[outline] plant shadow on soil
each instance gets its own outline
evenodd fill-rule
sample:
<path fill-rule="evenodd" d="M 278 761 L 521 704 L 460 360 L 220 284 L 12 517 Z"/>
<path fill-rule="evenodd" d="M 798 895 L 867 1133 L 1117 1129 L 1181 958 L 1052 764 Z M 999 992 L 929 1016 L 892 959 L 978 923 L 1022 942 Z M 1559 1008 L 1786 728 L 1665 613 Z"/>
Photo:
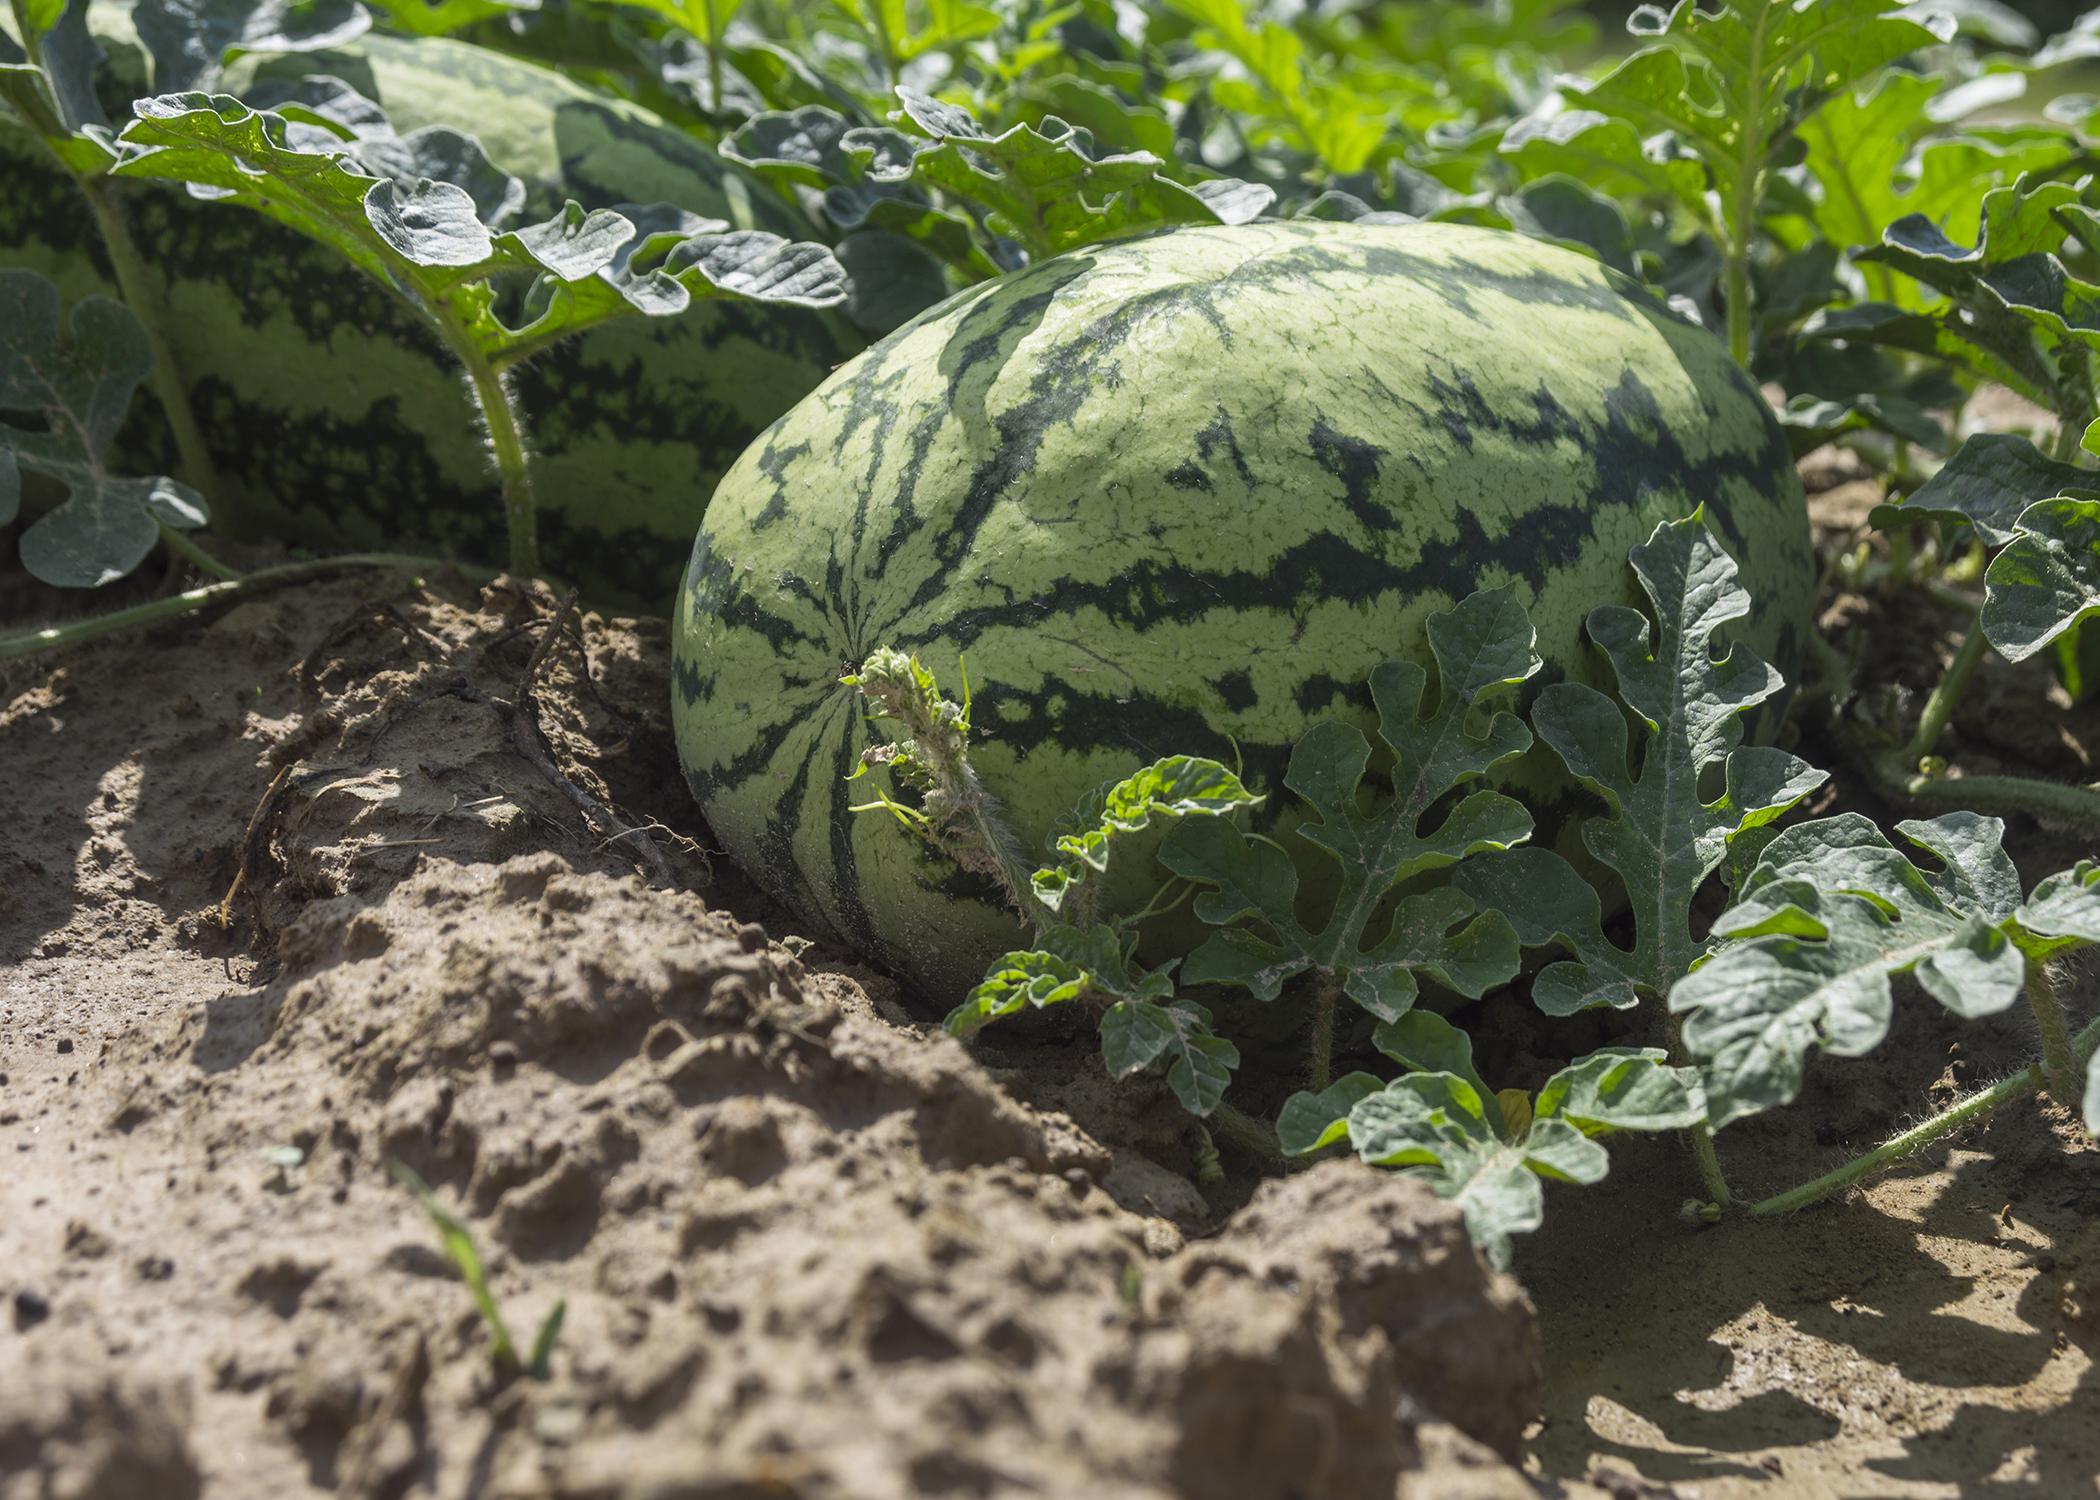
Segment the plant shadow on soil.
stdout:
<path fill-rule="evenodd" d="M 1196 1190 L 1186 1121 L 1160 1091 L 1108 1086 L 1092 1046 L 1066 1036 L 989 1038 L 977 1065 L 907 1016 L 895 986 L 829 949 L 767 946 L 796 927 L 717 859 L 677 776 L 662 701 L 663 627 L 584 620 L 591 665 L 564 648 L 545 663 L 541 722 L 572 779 L 650 828 L 681 890 L 644 890 L 624 842 L 584 828 L 572 801 L 513 752 L 491 707 L 512 699 L 550 598 L 521 591 L 428 593 L 348 580 L 0 674 L 0 1145 L 18 1170 L 0 1186 L 0 1287 L 13 1310 L 1 1344 L 0 1468 L 76 1481 L 122 1428 L 131 1469 L 79 1495 L 177 1494 L 496 1494 L 611 1495 L 614 1475 L 689 1473 L 696 1452 L 730 1476 L 708 1496 L 1066 1492 L 1250 1494 L 1248 1475 L 1304 1471 L 1292 1426 L 1219 1394 L 1284 1384 L 1289 1408 L 1379 1434 L 1377 1376 L 1334 1337 L 1334 1303 L 1262 1292 L 1255 1231 L 1214 1232 L 1249 1189 Z M 2061 1114 L 2030 1100 L 1855 1195 L 1786 1220 L 1691 1228 L 1674 1217 L 1695 1178 L 1673 1142 L 1622 1140 L 1601 1187 L 1549 1190 L 1547 1226 L 1519 1252 L 1545 1350 L 1543 1416 L 1527 1442 L 1530 1482 L 1432 1423 L 1388 1455 L 1407 1495 L 1619 1494 L 2081 1495 L 2100 1471 L 2100 1157 Z M 1870 1059 L 1815 1064 L 1801 1105 L 1724 1131 L 1720 1149 L 1746 1194 L 1784 1188 L 2023 1061 L 2033 1040 L 2018 1015 L 1960 1027 L 1904 985 L 1894 1036 Z M 548 1394 L 487 1381 L 479 1329 L 408 1201 L 383 1181 L 383 1155 L 406 1158 L 471 1214 L 515 1326 L 570 1297 L 561 1379 Z M 1951 748 L 2028 746 L 2037 773 L 2079 775 L 2096 714 L 2048 703 L 2045 682 L 1991 665 Z M 1526 1366 L 1521 1319 L 1464 1275 L 1435 1293 L 1476 1320 L 1485 1365 Z M 232 934 L 203 921 L 242 864 L 246 822 L 285 763 L 295 765 Z M 1482 1066 L 1524 1082 L 1572 1035 L 1486 1017 Z M 1916 700 L 1948 643 L 1888 630 L 1865 678 Z M 2083 851 L 2018 827 L 2009 843 L 2030 881 Z M 309 1158 L 287 1187 L 257 1186 L 256 1148 L 289 1140 Z M 1503 1426 L 1527 1385 L 1466 1386 L 1474 1426 Z M 1207 1273 L 1247 1283 L 1208 1325 L 1186 1289 Z M 1191 1435 L 1272 1443 L 1207 1471 Z M 1376 1463 L 1324 1492 L 1392 1494 Z M 1870 602 L 1838 600 L 1831 621 L 1872 628 Z M 1143 1316 L 1117 1321 L 1137 1265 Z M 1051 1266 L 1024 1248 L 1047 1235 L 1065 1249 Z"/>

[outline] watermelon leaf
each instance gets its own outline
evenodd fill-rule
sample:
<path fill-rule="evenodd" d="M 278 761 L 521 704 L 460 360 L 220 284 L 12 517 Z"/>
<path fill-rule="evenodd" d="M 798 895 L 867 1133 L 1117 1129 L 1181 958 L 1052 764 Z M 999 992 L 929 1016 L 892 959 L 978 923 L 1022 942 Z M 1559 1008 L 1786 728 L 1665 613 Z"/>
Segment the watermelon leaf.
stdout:
<path fill-rule="evenodd" d="M 621 315 L 675 315 L 697 296 L 731 296 L 809 306 L 830 306 L 844 299 L 844 272 L 826 249 L 686 215 L 668 206 L 587 212 L 573 202 L 546 222 L 508 230 L 484 221 L 483 212 L 508 206 L 512 195 L 492 190 L 478 146 L 456 132 L 434 127 L 405 136 L 341 141 L 321 127 L 251 108 L 230 96 L 190 93 L 141 99 L 121 141 L 140 150 L 118 172 L 184 182 L 195 196 L 249 206 L 340 251 L 367 273 L 402 292 L 452 344 L 501 370 L 557 341 Z M 533 278 L 519 325 L 502 320 L 495 281 L 510 274 Z"/>
<path fill-rule="evenodd" d="M 907 180 L 916 142 L 894 128 L 858 126 L 834 108 L 811 104 L 788 111 L 756 114 L 722 144 L 721 153 L 789 191 L 797 187 L 820 189 L 823 214 L 844 234 L 871 228 L 899 235 L 973 280 L 998 275 L 1003 268 L 980 243 L 967 216 L 938 207 L 924 191 Z"/>
<path fill-rule="evenodd" d="M 500 21 L 541 11 L 541 0 L 360 0 L 363 4 L 384 16 L 389 27 L 413 36 L 426 37 L 450 35 L 483 21 Z"/>
<path fill-rule="evenodd" d="M 1384 1088 L 1384 1082 L 1372 1073 L 1358 1071 L 1345 1075 L 1318 1092 L 1297 1092 L 1288 1099 L 1277 1120 L 1277 1134 L 1282 1151 L 1289 1156 L 1306 1155 L 1347 1139 L 1347 1119 L 1357 1103 Z"/>
<path fill-rule="evenodd" d="M 204 525 L 209 514 L 203 496 L 167 476 L 121 477 L 108 467 L 108 451 L 138 387 L 151 373 L 153 357 L 144 328 L 123 304 L 100 296 L 80 299 L 61 328 L 59 292 L 51 282 L 28 270 L 0 269 L 0 413 L 12 412 L 40 420 L 41 430 L 0 424 L 0 511 L 12 516 L 18 500 L 19 468 L 42 473 L 65 484 L 69 498 L 29 527 L 20 540 L 21 560 L 34 577 L 61 587 L 95 587 L 126 575 L 151 551 L 164 526 L 187 530 Z"/>
<path fill-rule="evenodd" d="M 1694 1070 L 1669 1066 L 1658 1050 L 1610 1048 L 1588 1055 L 1550 1077 L 1535 1097 L 1520 1090 L 1490 1091 L 1473 1066 L 1470 1039 L 1440 1016 L 1418 1010 L 1377 1029 L 1377 1045 L 1411 1072 L 1381 1087 L 1373 1075 L 1354 1072 L 1319 1092 L 1292 1095 L 1278 1120 L 1278 1138 L 1287 1155 L 1306 1155 L 1346 1138 L 1363 1160 L 1420 1174 L 1464 1209 L 1472 1236 L 1495 1265 L 1507 1267 L 1511 1236 L 1537 1228 L 1543 1217 L 1542 1179 L 1592 1184 L 1607 1174 L 1608 1156 L 1593 1138 L 1619 1131 L 1657 1132 L 1684 1128 L 1703 1119 L 1707 1105 Z"/>
<path fill-rule="evenodd" d="M 2053 497 L 2030 506 L 2019 515 L 2015 536 L 1991 562 L 1986 572 L 1986 597 L 1979 617 L 1991 645 L 2010 661 L 2024 661 L 2100 612 L 2100 500 Z"/>
<path fill-rule="evenodd" d="M 1311 975 L 1327 996 L 1338 989 L 1379 1019 L 1395 1020 L 1413 1005 L 1421 975 L 1474 998 L 1516 974 L 1520 954 L 1509 920 L 1447 885 L 1405 895 L 1382 936 L 1366 941 L 1388 895 L 1411 878 L 1451 866 L 1480 851 L 1506 848 L 1530 836 L 1530 813 L 1499 791 L 1472 790 L 1446 809 L 1447 795 L 1528 748 L 1531 738 L 1513 712 L 1488 709 L 1490 700 L 1529 678 L 1539 667 L 1530 620 L 1511 590 L 1476 592 L 1451 611 L 1430 615 L 1426 626 L 1441 685 L 1436 707 L 1426 712 L 1430 673 L 1414 662 L 1390 661 L 1372 671 L 1370 686 L 1384 743 L 1395 754 L 1394 798 L 1367 816 L 1358 803 L 1372 748 L 1358 728 L 1334 719 L 1317 724 L 1297 743 L 1284 780 L 1316 814 L 1296 834 L 1336 862 L 1339 885 L 1324 923 L 1311 929 L 1298 918 L 1298 874 L 1284 846 L 1213 817 L 1182 823 L 1169 834 L 1159 858 L 1174 873 L 1210 887 L 1194 903 L 1198 917 L 1222 929 L 1195 951 L 1182 970 L 1183 982 L 1236 984 L 1267 1002 L 1299 975 Z"/>
<path fill-rule="evenodd" d="M 2075 185 L 2032 175 L 1984 194 L 1976 245 L 1967 248 L 1950 239 L 1934 219 L 1913 212 L 1886 227 L 1879 245 L 1855 255 L 1864 266 L 1886 266 L 1944 295 L 1948 301 L 1931 315 L 1945 334 L 1974 346 L 2004 382 L 2054 411 L 2061 420 L 2083 424 L 2091 418 L 2092 390 L 2078 346 L 2100 347 L 2100 323 L 2094 322 L 2100 288 L 2069 274 L 2057 253 L 2065 251 L 2071 227 L 2086 222 Z"/>
<path fill-rule="evenodd" d="M 1377 100 L 1363 96 L 1339 82 L 1320 77 L 1305 60 L 1303 43 L 1290 28 L 1270 20 L 1251 20 L 1240 0 L 1168 0 L 1169 7 L 1199 24 L 1196 43 L 1226 55 L 1248 74 L 1250 83 L 1234 87 L 1234 80 L 1221 78 L 1211 86 L 1222 104 L 1242 117 L 1267 123 L 1271 128 L 1299 142 L 1333 174 L 1351 174 L 1364 168 L 1387 134 L 1386 113 Z M 1400 83 L 1400 76 L 1388 75 L 1388 85 Z"/>
<path fill-rule="evenodd" d="M 1418 1009 L 1392 1021 L 1381 1022 L 1374 1031 L 1374 1046 L 1411 1073 L 1446 1073 L 1466 1081 L 1485 1101 L 1494 1095 L 1473 1064 L 1471 1037 L 1442 1016 Z M 1509 1134 L 1504 1120 L 1502 1133 Z"/>
<path fill-rule="evenodd" d="M 1163 160 L 1146 151 L 1098 155 L 1089 132 L 1048 115 L 1038 125 L 1017 124 L 997 135 L 989 134 L 968 111 L 907 87 L 898 88 L 898 118 L 928 139 L 909 142 L 911 154 L 901 159 L 879 152 L 866 168 L 867 182 L 878 185 L 908 182 L 978 207 L 992 233 L 1016 240 L 1037 258 L 1174 224 L 1231 224 L 1254 219 L 1273 201 L 1273 191 L 1224 179 L 1191 187 L 1162 174 Z"/>
<path fill-rule="evenodd" d="M 1100 1021 L 1103 1057 L 1112 1078 L 1123 1079 L 1165 1060 L 1167 1085 L 1185 1109 L 1201 1118 L 1215 1111 L 1240 1059 L 1236 1046 L 1213 1031 L 1211 1012 L 1186 998 L 1168 1001 L 1128 998 L 1114 1001 Z"/>
<path fill-rule="evenodd" d="M 1756 834 L 1826 779 L 1825 774 L 1775 747 L 1740 747 L 1746 714 L 1781 690 L 1779 673 L 1739 645 L 1717 660 L 1713 651 L 1720 627 L 1749 613 L 1753 601 L 1738 583 L 1735 564 L 1698 515 L 1660 525 L 1647 542 L 1632 548 L 1631 561 L 1656 618 L 1619 605 L 1600 606 L 1589 614 L 1588 633 L 1613 664 L 1622 698 L 1644 730 L 1638 769 L 1630 760 L 1627 718 L 1609 696 L 1578 682 L 1555 683 L 1541 690 L 1532 723 L 1575 777 L 1605 801 L 1607 813 L 1584 821 L 1581 837 L 1589 853 L 1622 878 L 1633 914 L 1635 947 L 1618 951 L 1592 926 L 1589 903 L 1571 898 L 1568 877 L 1553 878 L 1554 916 L 1532 921 L 1534 932 L 1548 927 L 1577 957 L 1549 966 L 1539 977 L 1534 1000 L 1551 1014 L 1629 1003 L 1635 994 L 1665 994 L 1705 950 L 1690 922 L 1694 899 L 1737 841 Z M 1506 866 L 1461 881 L 1462 888 L 1516 898 Z M 1709 801 L 1701 789 L 1718 779 L 1721 794 Z M 1550 855 L 1531 862 L 1545 869 Z"/>
<path fill-rule="evenodd" d="M 1706 1118 L 1707 1106 L 1701 1081 L 1695 1069 L 1668 1065 L 1661 1049 L 1603 1048 L 1553 1075 L 1540 1090 L 1534 1103 L 1534 1119 L 1561 1118 L 1592 1138 L 1618 1131 L 1658 1132 L 1687 1128 Z"/>
<path fill-rule="evenodd" d="M 2072 489 L 2100 482 L 2100 474 L 2046 457 L 2027 439 L 2010 433 L 1974 433 L 1934 475 L 1898 503 L 1877 505 L 1869 515 L 1873 525 L 1886 529 L 1932 521 L 1971 525 L 1986 546 L 2000 547 L 2013 538 L 2028 507 Z"/>
<path fill-rule="evenodd" d="M 1406 1075 L 1356 1103 L 1347 1117 L 1347 1137 L 1361 1159 L 1372 1164 L 1410 1169 L 1428 1180 L 1439 1195 L 1455 1201 L 1464 1213 L 1472 1236 L 1493 1265 L 1506 1269 L 1511 1255 L 1511 1236 L 1536 1229 L 1543 1220 L 1542 1178 L 1591 1184 L 1605 1177 L 1609 1164 L 1605 1150 L 1564 1119 L 1536 1120 L 1519 1140 L 1507 1141 L 1498 1132 L 1489 1099 L 1468 1081 L 1450 1073 L 1431 1072 Z"/>
<path fill-rule="evenodd" d="M 2044 880 L 2024 903 L 2017 872 L 2002 847 L 2003 822 L 1971 813 L 1897 825 L 1910 841 L 1940 859 L 1939 871 L 1920 870 L 1863 817 L 1848 813 L 1802 824 L 1774 838 L 1714 930 L 1725 945 L 1671 990 L 1670 1009 L 1684 1018 L 1684 1044 L 1702 1069 L 1711 1124 L 1718 1126 L 1794 1099 L 1809 1051 L 1859 1056 L 1883 1040 L 1892 1012 L 1891 977 L 1912 972 L 1925 990 L 1957 1016 L 1997 1014 L 2020 1000 L 2030 964 L 2100 938 L 2100 872 L 2088 863 Z"/>
<path fill-rule="evenodd" d="M 1033 874 L 1034 894 L 1052 911 L 1060 911 L 1067 898 L 1084 883 L 1089 872 L 1105 877 L 1117 837 L 1150 829 L 1155 820 L 1173 820 L 1192 815 L 1216 815 L 1259 804 L 1263 800 L 1246 789 L 1236 774 L 1212 759 L 1176 755 L 1156 762 L 1129 777 L 1103 785 L 1060 818 L 1048 841 L 1056 863 Z M 1100 886 L 1086 888 L 1090 897 Z"/>
<path fill-rule="evenodd" d="M 371 14 L 356 0 L 140 0 L 132 14 L 139 37 L 153 60 L 153 86 L 159 94 L 182 92 L 216 85 L 223 65 L 244 53 L 299 53 L 343 46 L 371 28 Z"/>
<path fill-rule="evenodd" d="M 45 144 L 75 178 L 84 182 L 107 172 L 117 157 L 113 132 L 94 91 L 94 70 L 102 55 L 88 28 L 89 0 L 43 0 L 35 5 L 17 2 L 14 15 L 21 34 L 19 47 L 0 31 L 0 118 L 10 115 Z"/>
<path fill-rule="evenodd" d="M 1879 68 L 1937 40 L 1934 32 L 1903 15 L 1900 0 L 1729 0 L 1715 9 L 1703 9 L 1694 0 L 1680 0 L 1667 11 L 1650 4 L 1635 8 L 1627 26 L 1636 36 L 1655 39 L 1595 82 L 1572 91 L 1582 105 L 1632 124 L 1644 137 L 1665 132 L 1703 164 L 1709 178 L 1677 201 L 1723 245 L 1730 349 L 1739 363 L 1748 364 L 1752 350 L 1748 271 L 1751 246 L 1760 229 L 1765 197 L 1801 125 L 1830 100 Z"/>

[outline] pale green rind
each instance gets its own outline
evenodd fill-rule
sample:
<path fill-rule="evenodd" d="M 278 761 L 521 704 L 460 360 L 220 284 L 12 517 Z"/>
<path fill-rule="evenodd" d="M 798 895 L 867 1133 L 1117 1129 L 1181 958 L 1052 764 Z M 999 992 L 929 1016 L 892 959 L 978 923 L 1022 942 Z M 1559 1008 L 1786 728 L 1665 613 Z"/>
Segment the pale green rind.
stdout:
<path fill-rule="evenodd" d="M 1475 590 L 1509 583 L 1530 609 L 1548 673 L 1600 680 L 1581 622 L 1597 603 L 1635 600 L 1628 548 L 1702 502 L 1758 604 L 1740 635 L 1765 658 L 1790 665 L 1808 628 L 1813 576 L 1804 504 L 1781 433 L 1758 393 L 1713 342 L 1589 259 L 1510 234 L 1438 224 L 1399 227 L 1302 222 L 1194 229 L 1057 258 L 928 313 L 842 369 L 749 450 L 716 493 L 680 594 L 674 707 L 684 765 L 720 839 L 761 881 L 944 998 L 960 993 L 1016 930 L 981 890 L 883 819 L 850 819 L 843 780 L 871 734 L 839 674 L 884 644 L 918 653 L 951 689 L 966 674 L 975 691 L 976 765 L 1031 848 L 1077 795 L 1162 753 L 1242 757 L 1251 786 L 1271 788 L 1295 738 L 1336 711 L 1370 725 L 1362 684 L 1375 663 L 1400 654 L 1426 661 L 1423 620 Z M 1508 780 L 1549 800 L 1568 794 L 1566 779 L 1535 751 Z"/>

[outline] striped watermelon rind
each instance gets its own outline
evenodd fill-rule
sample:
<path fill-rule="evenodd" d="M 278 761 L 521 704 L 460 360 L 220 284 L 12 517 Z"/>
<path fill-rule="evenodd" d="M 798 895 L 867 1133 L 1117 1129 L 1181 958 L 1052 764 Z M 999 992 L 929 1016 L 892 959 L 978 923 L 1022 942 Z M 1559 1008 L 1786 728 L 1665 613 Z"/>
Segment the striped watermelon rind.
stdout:
<path fill-rule="evenodd" d="M 1032 846 L 1079 795 L 1138 763 L 1179 752 L 1243 764 L 1250 786 L 1274 786 L 1291 746 L 1314 720 L 1338 713 L 1368 727 L 1367 673 L 1397 654 L 1426 661 L 1423 620 L 1476 590 L 1509 584 L 1532 615 L 1546 672 L 1610 686 L 1581 629 L 1593 605 L 1638 602 L 1626 555 L 1660 523 L 1703 506 L 1759 605 L 1742 638 L 1784 670 L 1806 639 L 1814 576 L 1804 501 L 1777 421 L 1717 343 L 1593 260 L 1514 235 L 1453 225 L 1385 226 L 1301 221 L 1187 230 L 1066 256 L 950 300 L 852 361 L 766 433 L 721 483 L 697 536 L 678 604 L 673 707 L 684 769 L 720 840 L 774 892 L 947 1001 L 1017 934 L 995 894 L 881 820 L 851 818 L 845 779 L 872 733 L 839 674 L 882 645 L 918 654 L 942 681 L 974 684 L 975 766 Z M 1536 749 L 1507 777 L 1551 823 L 1555 800 L 1577 798 L 1560 767 Z"/>
<path fill-rule="evenodd" d="M 129 216 L 166 304 L 173 350 L 212 448 L 223 492 L 210 496 L 217 530 L 339 549 L 433 544 L 471 561 L 505 556 L 499 491 L 459 369 L 415 315 L 329 250 L 245 210 L 193 201 L 173 187 L 128 193 Z M 676 319 L 625 319 L 555 348 L 518 371 L 518 390 L 535 450 L 543 551 L 551 567 L 601 601 L 662 609 L 710 489 L 752 438 L 861 345 L 840 316 L 725 300 L 704 302 Z M 663 201 L 743 227 L 807 238 L 809 233 L 764 186 L 640 107 L 599 94 L 551 71 L 454 41 L 371 36 L 334 51 L 238 61 L 222 86 L 236 94 L 259 78 L 337 75 L 384 106 L 398 131 L 443 124 L 477 136 L 493 162 L 526 182 L 525 223 L 553 214 L 568 197 L 592 206 Z M 115 292 L 92 222 L 76 191 L 19 129 L 0 122 L 0 261 L 50 276 L 68 299 Z M 97 4 L 92 15 L 114 95 L 144 93 L 146 68 L 125 6 Z M 170 470 L 176 461 L 156 404 L 143 399 L 119 459 L 139 470 Z"/>

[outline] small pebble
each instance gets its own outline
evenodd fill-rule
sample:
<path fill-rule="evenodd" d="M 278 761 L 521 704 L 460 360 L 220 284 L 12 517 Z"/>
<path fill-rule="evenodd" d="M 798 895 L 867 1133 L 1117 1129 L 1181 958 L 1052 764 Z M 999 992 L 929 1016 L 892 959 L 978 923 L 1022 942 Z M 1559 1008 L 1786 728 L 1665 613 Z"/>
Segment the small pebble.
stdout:
<path fill-rule="evenodd" d="M 50 1306 L 47 1300 L 32 1291 L 24 1289 L 16 1292 L 13 1298 L 13 1318 L 15 1329 L 20 1333 L 44 1321 L 50 1314 Z"/>
<path fill-rule="evenodd" d="M 57 1043 L 57 1052 L 61 1054 L 70 1054 L 74 1049 L 74 1041 L 70 1038 L 60 1038 Z"/>

